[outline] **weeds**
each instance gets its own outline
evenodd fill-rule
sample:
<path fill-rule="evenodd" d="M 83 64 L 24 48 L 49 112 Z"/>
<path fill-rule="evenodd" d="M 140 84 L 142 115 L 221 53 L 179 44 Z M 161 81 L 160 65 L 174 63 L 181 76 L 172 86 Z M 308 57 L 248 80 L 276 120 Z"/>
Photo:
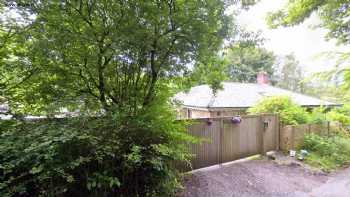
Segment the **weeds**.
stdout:
<path fill-rule="evenodd" d="M 330 171 L 343 166 L 350 162 L 350 138 L 344 135 L 338 133 L 330 137 L 322 136 L 314 134 L 309 134 L 305 136 L 304 141 L 302 148 L 308 150 L 310 154 L 306 159 L 307 163 L 313 166 L 318 167 L 326 171 Z"/>

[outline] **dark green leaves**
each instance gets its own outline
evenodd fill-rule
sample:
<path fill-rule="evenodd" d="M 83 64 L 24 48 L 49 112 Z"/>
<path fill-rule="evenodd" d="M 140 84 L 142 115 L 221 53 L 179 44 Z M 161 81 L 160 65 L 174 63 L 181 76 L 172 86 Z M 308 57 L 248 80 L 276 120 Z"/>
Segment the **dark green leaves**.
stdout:
<path fill-rule="evenodd" d="M 119 110 L 127 108 L 131 113 L 135 113 L 141 108 L 151 103 L 157 95 L 157 88 L 159 81 L 165 82 L 170 77 L 180 76 L 188 64 L 212 56 L 219 48 L 230 31 L 230 19 L 224 12 L 227 5 L 224 1 L 217 0 L 203 1 L 115 1 L 111 2 L 94 0 L 90 1 L 39 1 L 26 0 L 17 2 L 35 15 L 26 32 L 31 44 L 26 54 L 19 55 L 24 58 L 34 67 L 36 72 L 8 94 L 11 98 L 13 110 L 18 110 L 26 113 L 57 114 L 61 108 L 75 108 L 81 111 L 98 112 L 102 109 L 109 111 L 113 108 Z M 25 75 L 17 72 L 20 76 Z M 13 44 L 18 44 L 15 40 Z"/>

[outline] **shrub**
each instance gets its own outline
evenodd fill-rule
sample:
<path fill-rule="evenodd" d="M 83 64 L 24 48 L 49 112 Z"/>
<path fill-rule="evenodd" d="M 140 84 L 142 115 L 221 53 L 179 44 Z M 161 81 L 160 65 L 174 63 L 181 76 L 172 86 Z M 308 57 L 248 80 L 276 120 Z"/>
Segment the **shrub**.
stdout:
<path fill-rule="evenodd" d="M 289 97 L 283 96 L 274 96 L 272 97 L 267 97 L 260 101 L 257 105 L 253 107 L 248 110 L 249 113 L 276 113 L 280 115 L 281 120 L 283 124 L 289 125 L 293 125 L 307 123 L 309 120 L 309 116 L 305 109 L 294 103 L 292 101 Z"/>
<path fill-rule="evenodd" d="M 318 124 L 325 123 L 323 122 L 327 121 L 327 117 L 326 110 L 325 108 L 321 106 L 322 107 L 314 108 L 310 114 L 310 117 L 309 122 L 311 123 Z"/>
<path fill-rule="evenodd" d="M 338 134 L 331 137 L 325 137 L 314 134 L 309 134 L 304 136 L 304 142 L 302 148 L 307 150 L 311 153 L 309 157 L 307 157 L 306 162 L 314 166 L 319 167 L 327 171 L 340 167 L 350 162 L 350 138 Z"/>
<path fill-rule="evenodd" d="M 348 104 L 347 104 L 340 108 L 336 108 L 327 113 L 327 118 L 332 121 L 337 121 L 341 123 L 345 126 L 349 126 L 350 124 L 350 105 Z"/>
<path fill-rule="evenodd" d="M 185 125 L 181 122 L 174 121 L 175 117 L 166 104 L 158 103 L 138 114 L 131 116 L 127 116 L 122 113 L 114 113 L 98 118 L 86 118 L 51 120 L 46 120 L 38 122 L 5 122 L 1 124 L 0 143 L 0 196 L 144 196 L 171 196 L 179 185 L 178 176 L 174 163 L 178 161 L 188 161 L 189 155 L 186 151 L 185 143 L 194 140 L 185 133 Z"/>

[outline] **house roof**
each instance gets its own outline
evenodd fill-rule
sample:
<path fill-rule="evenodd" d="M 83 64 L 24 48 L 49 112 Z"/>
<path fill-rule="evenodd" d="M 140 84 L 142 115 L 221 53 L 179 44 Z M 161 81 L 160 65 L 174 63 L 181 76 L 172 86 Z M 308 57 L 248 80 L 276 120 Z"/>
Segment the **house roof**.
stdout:
<path fill-rule="evenodd" d="M 190 107 L 215 108 L 247 108 L 255 105 L 261 98 L 268 96 L 289 96 L 293 101 L 302 106 L 321 106 L 319 105 L 329 106 L 340 105 L 338 104 L 322 100 L 309 96 L 287 90 L 279 88 L 264 84 L 243 83 L 225 82 L 223 84 L 223 89 L 217 92 L 215 97 L 211 88 L 207 85 L 202 85 L 191 88 L 187 93 L 183 92 L 179 93 L 175 96 L 175 99 L 183 103 L 183 105 Z"/>

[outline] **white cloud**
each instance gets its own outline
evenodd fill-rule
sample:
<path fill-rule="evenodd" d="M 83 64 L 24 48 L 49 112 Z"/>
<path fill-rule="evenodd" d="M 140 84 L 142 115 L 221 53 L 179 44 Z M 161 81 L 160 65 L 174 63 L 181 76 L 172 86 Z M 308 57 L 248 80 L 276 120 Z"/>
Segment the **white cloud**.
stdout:
<path fill-rule="evenodd" d="M 284 55 L 294 53 L 304 70 L 308 73 L 312 73 L 327 70 L 333 67 L 335 60 L 329 58 L 320 58 L 321 53 L 332 51 L 343 51 L 347 48 L 343 47 L 337 46 L 334 40 L 326 41 L 325 37 L 327 30 L 318 28 L 316 29 L 310 27 L 320 23 L 320 20 L 317 15 L 313 15 L 303 23 L 299 25 L 291 27 L 283 27 L 276 29 L 269 29 L 265 20 L 267 13 L 277 10 L 283 6 L 286 2 L 285 0 L 263 0 L 246 11 L 242 11 L 238 16 L 237 20 L 240 25 L 244 26 L 249 30 L 255 31 L 260 30 L 262 31 L 262 36 L 266 38 L 265 47 L 278 55 Z"/>

